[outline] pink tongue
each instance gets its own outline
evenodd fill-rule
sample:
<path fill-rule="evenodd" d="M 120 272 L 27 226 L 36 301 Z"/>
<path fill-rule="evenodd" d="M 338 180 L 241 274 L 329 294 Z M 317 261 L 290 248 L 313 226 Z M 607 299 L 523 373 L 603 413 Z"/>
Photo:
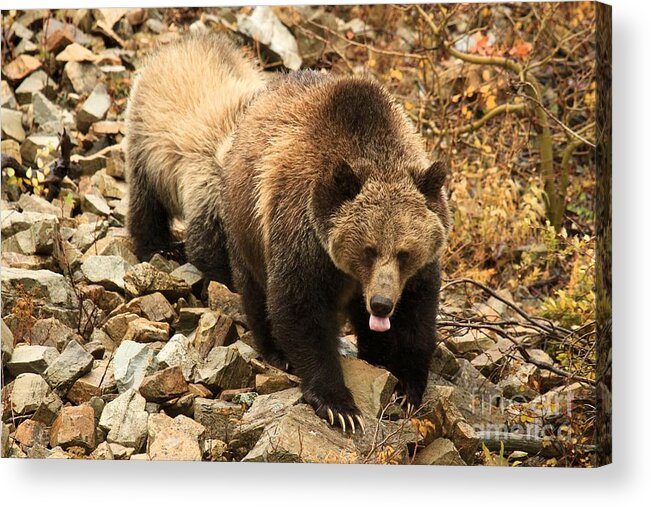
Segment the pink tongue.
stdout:
<path fill-rule="evenodd" d="M 371 330 L 378 332 L 384 332 L 389 330 L 391 326 L 389 318 L 385 317 L 383 318 L 371 315 L 369 321 L 369 326 Z"/>

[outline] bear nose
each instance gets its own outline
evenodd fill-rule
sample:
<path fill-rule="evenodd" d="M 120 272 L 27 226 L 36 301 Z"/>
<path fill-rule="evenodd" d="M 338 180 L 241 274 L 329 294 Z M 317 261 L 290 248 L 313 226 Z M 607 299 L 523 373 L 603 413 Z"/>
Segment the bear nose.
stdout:
<path fill-rule="evenodd" d="M 392 311 L 393 307 L 393 302 L 389 299 L 385 297 L 377 295 L 372 296 L 370 301 L 370 305 L 372 312 L 375 316 L 381 317 L 385 317 Z"/>

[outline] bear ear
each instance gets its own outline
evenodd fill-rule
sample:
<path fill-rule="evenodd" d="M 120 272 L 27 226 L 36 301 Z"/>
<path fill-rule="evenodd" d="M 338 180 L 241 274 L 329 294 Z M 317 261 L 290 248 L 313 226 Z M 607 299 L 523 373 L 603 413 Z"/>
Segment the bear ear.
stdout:
<path fill-rule="evenodd" d="M 414 176 L 414 181 L 419 191 L 429 200 L 435 200 L 439 195 L 445 181 L 447 174 L 447 169 L 445 164 L 441 161 L 435 161 L 423 172 Z"/>
<path fill-rule="evenodd" d="M 342 160 L 334 169 L 321 175 L 317 180 L 312 195 L 312 206 L 315 217 L 322 218 L 330 217 L 337 209 L 347 201 L 353 200 L 357 196 L 361 190 L 362 186 L 361 182 L 347 162 Z"/>

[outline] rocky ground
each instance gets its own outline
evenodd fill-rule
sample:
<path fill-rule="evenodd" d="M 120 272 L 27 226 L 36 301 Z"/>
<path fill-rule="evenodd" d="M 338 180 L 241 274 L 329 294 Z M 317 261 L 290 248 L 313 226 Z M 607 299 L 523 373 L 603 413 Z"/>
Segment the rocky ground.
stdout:
<path fill-rule="evenodd" d="M 345 380 L 364 415 L 366 432 L 350 435 L 329 426 L 302 400 L 299 378 L 265 364 L 256 351 L 238 296 L 216 282 L 208 283 L 194 267 L 157 254 L 149 263 L 138 263 L 124 227 L 127 200 L 122 145 L 124 108 L 134 68 L 149 46 L 178 38 L 178 26 L 166 23 L 157 11 L 116 9 L 78 10 L 63 20 L 39 11 L 12 13 L 5 33 L 11 52 L 2 70 L 2 142 L 3 164 L 2 227 L 2 455 L 11 457 L 107 459 L 446 464 L 543 464 L 573 450 L 571 438 L 559 439 L 559 432 L 569 427 L 572 401 L 585 396 L 585 383 L 571 382 L 540 347 L 542 332 L 515 310 L 512 294 L 500 293 L 471 306 L 460 288 L 444 290 L 441 321 L 462 320 L 480 325 L 441 325 L 443 343 L 436 353 L 423 406 L 409 420 L 391 395 L 397 380 L 388 372 L 357 359 L 355 337 L 342 331 L 341 350 Z M 296 68 L 307 53 L 305 41 L 296 41 L 289 31 L 277 29 L 269 40 L 264 31 L 283 25 L 270 9 L 240 12 L 224 9 L 191 23 L 191 31 L 237 25 L 241 35 L 259 40 L 289 68 Z M 511 321 L 508 336 L 489 323 Z M 340 21 L 332 24 L 347 33 L 357 25 Z"/>

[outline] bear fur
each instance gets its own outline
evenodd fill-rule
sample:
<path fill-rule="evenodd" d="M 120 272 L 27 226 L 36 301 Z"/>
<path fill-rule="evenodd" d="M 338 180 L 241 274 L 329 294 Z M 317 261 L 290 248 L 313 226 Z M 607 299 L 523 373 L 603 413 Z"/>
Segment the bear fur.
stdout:
<path fill-rule="evenodd" d="M 383 86 L 368 76 L 352 77 L 301 71 L 266 80 L 252 63 L 220 38 L 193 39 L 157 53 L 146 67 L 132 95 L 128 118 L 128 164 L 132 192 L 139 193 L 130 206 L 129 227 L 144 255 L 161 246 L 159 234 L 172 217 L 183 217 L 187 224 L 187 257 L 209 276 L 228 273 L 242 298 L 247 318 L 261 353 L 271 364 L 290 367 L 301 377 L 304 397 L 322 418 L 353 430 L 361 415 L 344 383 L 338 356 L 338 342 L 342 323 L 348 318 L 356 333 L 360 358 L 390 370 L 399 380 L 397 391 L 411 407 L 421 403 L 436 336 L 436 316 L 440 283 L 439 262 L 449 229 L 449 213 L 443 185 L 446 173 L 442 164 L 430 162 L 423 140 L 396 101 Z M 178 70 L 179 62 L 192 58 L 193 62 Z"/>

